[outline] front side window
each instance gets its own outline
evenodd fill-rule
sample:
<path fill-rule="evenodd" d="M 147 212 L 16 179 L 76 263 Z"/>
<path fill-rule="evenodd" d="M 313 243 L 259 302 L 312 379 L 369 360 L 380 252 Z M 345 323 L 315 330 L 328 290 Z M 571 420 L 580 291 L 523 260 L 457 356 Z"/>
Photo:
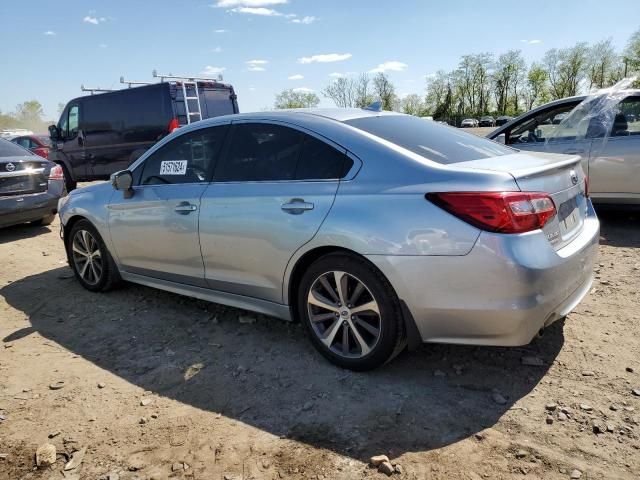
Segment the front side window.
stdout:
<path fill-rule="evenodd" d="M 139 185 L 156 185 L 169 184 L 200 183 L 208 181 L 223 142 L 228 126 L 218 126 L 196 130 L 180 136 L 167 143 L 145 160 Z"/>
<path fill-rule="evenodd" d="M 79 125 L 79 105 L 74 105 L 70 107 L 68 117 L 68 132 L 66 137 L 71 138 L 75 137 L 78 131 Z"/>
<path fill-rule="evenodd" d="M 542 143 L 551 137 L 558 134 L 555 131 L 563 120 L 579 102 L 574 103 L 565 104 L 542 112 L 513 127 L 508 136 L 508 143 L 516 145 L 526 143 Z M 570 135 L 575 139 L 576 131 L 571 132 L 567 131 L 565 135 Z"/>
<path fill-rule="evenodd" d="M 628 97 L 618 105 L 611 131 L 611 136 L 619 137 L 628 136 L 635 136 L 637 139 L 640 134 L 640 97 Z"/>

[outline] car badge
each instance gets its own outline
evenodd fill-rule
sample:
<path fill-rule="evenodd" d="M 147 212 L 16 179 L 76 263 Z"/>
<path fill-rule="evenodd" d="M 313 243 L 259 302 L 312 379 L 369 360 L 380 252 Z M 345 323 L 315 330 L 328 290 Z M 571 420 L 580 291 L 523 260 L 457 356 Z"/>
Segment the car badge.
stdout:
<path fill-rule="evenodd" d="M 8 163 L 6 166 L 6 171 L 11 172 L 13 172 L 16 168 L 16 166 L 12 163 Z"/>
<path fill-rule="evenodd" d="M 570 174 L 571 180 L 573 185 L 576 185 L 578 183 L 579 179 L 577 173 L 573 170 L 571 170 Z"/>

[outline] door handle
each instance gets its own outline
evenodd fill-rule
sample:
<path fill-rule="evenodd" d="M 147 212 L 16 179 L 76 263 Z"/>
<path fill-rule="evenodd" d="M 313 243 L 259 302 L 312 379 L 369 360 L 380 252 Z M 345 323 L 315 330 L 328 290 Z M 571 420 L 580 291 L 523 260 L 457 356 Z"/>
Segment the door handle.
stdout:
<path fill-rule="evenodd" d="M 174 211 L 180 214 L 185 215 L 197 210 L 197 206 L 193 204 L 191 204 L 187 202 L 181 202 L 181 203 L 177 205 L 174 209 Z"/>
<path fill-rule="evenodd" d="M 294 198 L 288 202 L 281 205 L 281 209 L 286 212 L 292 214 L 302 214 L 304 211 L 313 210 L 315 204 L 308 202 L 306 202 L 302 199 L 298 198 Z"/>
<path fill-rule="evenodd" d="M 569 148 L 571 149 L 564 150 L 563 153 L 566 154 L 580 154 L 584 153 L 584 149 L 583 149 Z"/>

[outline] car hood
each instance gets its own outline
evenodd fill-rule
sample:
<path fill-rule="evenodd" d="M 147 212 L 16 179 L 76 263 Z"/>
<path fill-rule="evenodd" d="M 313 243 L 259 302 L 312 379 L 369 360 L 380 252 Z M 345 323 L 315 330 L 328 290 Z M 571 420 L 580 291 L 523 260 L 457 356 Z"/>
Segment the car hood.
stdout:
<path fill-rule="evenodd" d="M 103 182 L 96 183 L 86 186 L 72 190 L 69 194 L 70 196 L 79 195 L 85 193 L 97 192 L 102 191 L 113 189 L 111 183 L 107 181 Z"/>

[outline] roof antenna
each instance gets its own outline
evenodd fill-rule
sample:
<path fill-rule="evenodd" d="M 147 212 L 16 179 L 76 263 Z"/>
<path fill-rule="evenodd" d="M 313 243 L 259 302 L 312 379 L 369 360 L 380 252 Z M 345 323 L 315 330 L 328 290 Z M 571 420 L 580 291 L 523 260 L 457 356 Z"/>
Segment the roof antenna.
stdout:
<path fill-rule="evenodd" d="M 381 112 L 382 110 L 382 101 L 380 100 L 376 100 L 366 107 L 362 108 L 365 110 L 377 112 Z"/>

